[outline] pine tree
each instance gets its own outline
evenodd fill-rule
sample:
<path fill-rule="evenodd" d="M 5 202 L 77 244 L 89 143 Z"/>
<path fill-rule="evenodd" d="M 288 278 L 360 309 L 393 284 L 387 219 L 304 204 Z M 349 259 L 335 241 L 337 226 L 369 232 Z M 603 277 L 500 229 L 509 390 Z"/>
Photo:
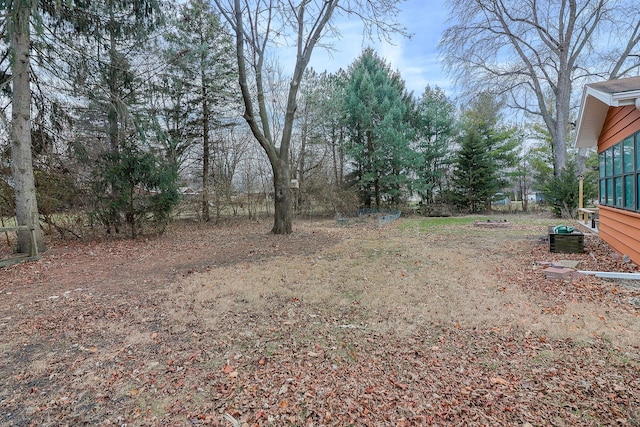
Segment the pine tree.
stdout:
<path fill-rule="evenodd" d="M 153 22 L 149 18 L 153 16 L 158 3 L 154 0 L 124 0 L 64 2 L 41 0 L 0 0 L 0 8 L 4 13 L 3 28 L 2 33 L 8 36 L 12 68 L 12 153 L 13 179 L 15 183 L 16 213 L 19 225 L 31 225 L 35 227 L 37 244 L 42 251 L 45 243 L 37 220 L 38 213 L 33 168 L 31 108 L 32 109 L 31 76 L 35 75 L 31 57 L 37 57 L 39 67 L 47 68 L 50 72 L 54 69 L 50 46 L 52 40 L 59 43 L 60 34 L 67 33 L 74 37 L 80 34 L 89 39 L 96 36 L 96 23 L 104 17 L 94 12 L 102 7 L 110 11 L 107 28 L 112 35 L 119 35 L 144 28 L 146 23 Z M 67 67 L 64 73 L 54 73 L 64 84 L 76 77 L 73 67 Z M 29 243 L 28 233 L 19 233 L 18 250 L 25 251 Z M 122 10 L 128 10 L 134 18 L 130 26 L 119 20 Z M 114 56 L 109 55 L 112 66 L 110 70 L 111 74 L 119 72 L 120 66 Z M 65 52 L 57 52 L 58 57 L 67 56 L 71 51 L 66 44 L 59 44 Z M 100 38 L 98 45 L 104 49 L 106 39 Z M 52 39 L 41 39 L 45 26 L 48 31 L 46 36 Z M 110 118 L 117 116 L 110 111 Z"/>
<path fill-rule="evenodd" d="M 437 194 L 441 193 L 443 189 L 443 181 L 451 161 L 449 153 L 455 131 L 455 106 L 446 96 L 443 90 L 437 87 L 432 88 L 428 85 L 416 105 L 415 116 L 415 126 L 416 134 L 415 149 L 419 156 L 416 163 L 415 175 L 417 179 L 413 182 L 413 190 L 420 195 L 423 201 L 427 203 L 433 203 Z"/>
<path fill-rule="evenodd" d="M 87 101 L 79 110 L 78 130 L 85 131 L 83 138 L 101 151 L 117 152 L 132 138 L 136 138 L 145 113 L 142 103 L 143 88 L 150 77 L 151 69 L 159 64 L 152 59 L 152 52 L 149 48 L 151 36 L 164 22 L 159 0 L 110 0 L 106 1 L 85 1 L 72 10 L 66 10 L 68 21 L 60 30 L 71 30 L 69 44 L 74 46 L 68 62 L 69 73 L 73 76 L 75 97 Z"/>
<path fill-rule="evenodd" d="M 235 124 L 229 117 L 239 105 L 239 98 L 236 94 L 237 73 L 235 69 L 233 41 L 230 35 L 225 31 L 213 6 L 204 0 L 191 0 L 181 6 L 172 24 L 173 29 L 165 34 L 166 45 L 163 50 L 163 55 L 168 66 L 156 85 L 156 89 L 160 89 L 158 95 L 163 98 L 161 117 L 162 126 L 167 130 L 168 144 L 177 148 L 181 144 L 179 151 L 187 151 L 197 142 L 202 146 L 202 216 L 204 221 L 210 220 L 209 203 L 212 180 L 211 174 L 212 134 L 215 129 Z"/>
<path fill-rule="evenodd" d="M 0 10 L 4 10 L 4 29 L 9 39 L 9 51 L 11 62 L 12 89 L 11 146 L 11 162 L 14 187 L 17 222 L 19 226 L 29 226 L 35 229 L 36 241 L 39 251 L 45 250 L 44 237 L 39 226 L 38 213 L 31 147 L 31 104 L 32 98 L 30 85 L 31 61 L 31 20 L 40 18 L 39 2 L 27 0 L 0 0 Z M 30 232 L 23 230 L 18 233 L 17 252 L 34 253 L 31 247 Z"/>
<path fill-rule="evenodd" d="M 122 224 L 128 226 L 131 238 L 136 238 L 145 222 L 152 224 L 157 231 L 163 231 L 170 218 L 170 213 L 180 198 L 177 189 L 177 171 L 175 166 L 132 144 L 126 144 L 117 151 L 107 153 L 97 161 L 93 183 L 93 189 L 95 196 L 95 214 L 101 222 L 117 232 Z"/>
<path fill-rule="evenodd" d="M 473 213 L 483 211 L 486 205 L 498 188 L 496 178 L 496 168 L 490 153 L 487 147 L 487 143 L 475 129 L 471 128 L 465 131 L 461 141 L 461 145 L 456 157 L 456 166 L 454 174 L 454 200 L 458 206 Z"/>
<path fill-rule="evenodd" d="M 358 59 L 349 67 L 349 78 L 345 91 L 345 112 L 348 136 L 345 146 L 346 155 L 351 158 L 354 168 L 354 183 L 360 194 L 361 200 L 365 207 L 381 207 L 383 201 L 397 205 L 410 182 L 410 175 L 415 154 L 410 148 L 413 132 L 410 121 L 410 114 L 412 110 L 411 97 L 398 73 L 391 71 L 390 67 L 371 49 L 366 49 Z"/>
<path fill-rule="evenodd" d="M 507 182 L 505 178 L 507 170 L 515 165 L 517 161 L 516 149 L 520 143 L 516 129 L 500 124 L 501 118 L 499 112 L 502 104 L 498 100 L 487 94 L 480 94 L 477 100 L 465 113 L 460 148 L 456 156 L 454 174 L 454 201 L 459 208 L 475 213 L 489 210 L 493 196 L 505 186 Z"/>

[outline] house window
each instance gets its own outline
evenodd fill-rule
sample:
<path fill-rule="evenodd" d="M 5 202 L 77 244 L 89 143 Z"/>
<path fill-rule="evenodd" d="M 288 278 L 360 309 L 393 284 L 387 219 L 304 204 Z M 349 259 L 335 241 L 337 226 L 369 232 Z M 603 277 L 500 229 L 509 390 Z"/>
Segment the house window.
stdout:
<path fill-rule="evenodd" d="M 636 149 L 640 142 L 640 131 L 599 154 L 600 190 L 600 204 L 631 210 L 639 210 L 637 200 L 640 200 L 640 149 Z"/>
<path fill-rule="evenodd" d="M 600 178 L 599 193 L 599 204 L 606 204 L 606 179 L 604 179 L 605 175 L 605 168 L 606 160 L 605 162 L 606 152 L 604 151 L 599 154 L 599 174 Z"/>
<path fill-rule="evenodd" d="M 635 158 L 635 139 L 633 135 L 623 140 L 622 149 L 623 152 L 622 157 L 622 167 L 624 194 L 624 208 L 634 210 L 636 205 L 635 188 L 636 175 Z"/>
<path fill-rule="evenodd" d="M 634 209 L 634 175 L 624 175 L 624 207 L 627 209 Z"/>
<path fill-rule="evenodd" d="M 623 171 L 626 175 L 626 173 L 633 173 L 635 168 L 634 167 L 634 140 L 633 135 L 624 140 L 623 145 Z"/>

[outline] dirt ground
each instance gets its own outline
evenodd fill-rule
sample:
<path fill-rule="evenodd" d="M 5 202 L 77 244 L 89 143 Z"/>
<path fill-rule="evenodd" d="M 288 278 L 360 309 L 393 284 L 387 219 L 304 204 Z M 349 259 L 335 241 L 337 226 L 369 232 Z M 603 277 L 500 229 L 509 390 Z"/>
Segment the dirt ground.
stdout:
<path fill-rule="evenodd" d="M 368 222 L 340 225 L 333 221 L 298 221 L 292 236 L 272 236 L 269 222 L 234 222 L 222 226 L 176 223 L 162 236 L 136 240 L 53 241 L 40 261 L 0 269 L 0 426 L 125 426 L 337 426 L 482 425 L 559 426 L 640 425 L 640 287 L 633 282 L 609 281 L 589 276 L 555 281 L 544 276 L 541 261 L 578 260 L 582 270 L 637 271 L 594 235 L 585 235 L 585 254 L 551 254 L 544 239 L 550 219 L 510 215 L 508 228 L 475 227 L 472 219 L 440 220 L 405 219 L 380 227 Z"/>

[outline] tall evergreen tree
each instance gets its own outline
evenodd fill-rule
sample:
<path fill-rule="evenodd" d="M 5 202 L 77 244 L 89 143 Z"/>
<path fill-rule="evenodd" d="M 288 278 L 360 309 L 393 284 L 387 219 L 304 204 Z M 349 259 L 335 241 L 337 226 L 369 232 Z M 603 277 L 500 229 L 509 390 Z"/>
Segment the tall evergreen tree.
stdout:
<path fill-rule="evenodd" d="M 212 133 L 216 129 L 234 124 L 230 118 L 230 112 L 238 108 L 240 99 L 236 94 L 237 78 L 234 47 L 232 37 L 224 29 L 214 8 L 209 2 L 202 0 L 191 0 L 180 6 L 178 14 L 172 23 L 173 28 L 165 36 L 167 43 L 164 49 L 164 57 L 168 65 L 159 82 L 163 87 L 165 95 L 159 94 L 165 99 L 162 118 L 163 126 L 166 127 L 169 146 L 177 147 L 182 143 L 182 149 L 186 150 L 196 142 L 200 142 L 202 149 L 202 216 L 204 221 L 210 220 L 209 203 L 212 182 L 211 171 Z"/>
<path fill-rule="evenodd" d="M 491 199 L 499 187 L 496 178 L 496 169 L 490 153 L 487 149 L 487 144 L 480 133 L 475 128 L 468 128 L 464 132 L 456 158 L 456 165 L 454 173 L 454 200 L 459 207 L 474 213 L 482 211 L 486 206 L 486 201 Z"/>
<path fill-rule="evenodd" d="M 135 237 L 139 223 L 152 213 L 156 224 L 163 222 L 176 200 L 176 183 L 175 164 L 166 164 L 151 138 L 153 122 L 146 99 L 148 83 L 162 66 L 150 47 L 165 19 L 158 0 L 110 0 L 106 1 L 88 1 L 77 4 L 75 9 L 67 11 L 68 22 L 58 28 L 60 36 L 67 30 L 71 29 L 69 45 L 74 47 L 68 61 L 69 72 L 74 78 L 74 91 L 76 98 L 76 138 L 83 146 L 94 186 L 104 185 L 102 192 L 92 192 L 92 201 L 97 214 L 109 231 L 113 229 L 117 231 L 123 222 L 131 226 L 131 236 Z M 150 212 L 158 205 L 133 203 L 134 195 L 158 191 L 157 200 L 164 198 L 173 202 L 163 204 L 163 211 Z M 130 185 L 120 185 L 123 179 Z M 163 167 L 149 167 L 163 163 Z M 127 199 L 132 203 L 120 203 Z"/>
<path fill-rule="evenodd" d="M 12 175 L 14 183 L 15 203 L 15 209 L 18 225 L 35 227 L 36 244 L 41 252 L 45 249 L 44 238 L 37 220 L 38 214 L 31 146 L 31 103 L 32 99 L 30 83 L 31 63 L 31 19 L 41 20 L 39 2 L 35 0 L 0 0 L 0 10 L 4 10 L 4 31 L 9 39 L 9 51 L 11 63 L 12 95 L 11 138 L 11 155 Z M 30 233 L 22 230 L 18 235 L 17 252 L 31 252 Z"/>
<path fill-rule="evenodd" d="M 420 195 L 423 201 L 427 203 L 434 203 L 436 194 L 443 191 L 443 182 L 451 160 L 449 154 L 456 129 L 455 106 L 446 96 L 443 90 L 438 87 L 432 88 L 428 85 L 416 104 L 415 117 L 415 149 L 418 154 L 415 171 L 416 179 L 413 184 L 413 190 Z"/>
<path fill-rule="evenodd" d="M 500 123 L 501 119 L 500 113 L 501 103 L 491 95 L 485 94 L 480 94 L 474 103 L 464 114 L 462 135 L 459 150 L 456 156 L 454 174 L 454 191 L 455 201 L 459 208 L 475 213 L 489 210 L 493 196 L 506 185 L 506 171 L 517 163 L 517 154 L 516 149 L 520 143 L 516 129 Z"/>
<path fill-rule="evenodd" d="M 72 10 L 65 9 L 67 23 L 59 28 L 60 38 L 66 30 L 74 30 L 69 41 L 74 47 L 69 59 L 69 72 L 74 78 L 74 95 L 86 101 L 77 124 L 86 133 L 81 137 L 95 146 L 106 140 L 107 146 L 97 150 L 116 152 L 140 131 L 142 109 L 141 105 L 143 88 L 148 81 L 153 67 L 159 67 L 157 61 L 152 60 L 152 51 L 148 48 L 153 31 L 163 24 L 164 20 L 159 0 L 110 0 L 106 1 L 87 1 L 80 3 Z"/>
<path fill-rule="evenodd" d="M 31 225 L 35 227 L 36 239 L 40 250 L 44 250 L 44 240 L 37 219 L 38 214 L 33 167 L 31 106 L 32 108 L 31 77 L 33 75 L 32 56 L 37 51 L 40 66 L 50 66 L 51 57 L 38 48 L 46 47 L 47 43 L 40 43 L 31 36 L 41 37 L 46 22 L 47 31 L 62 28 L 76 35 L 79 30 L 83 35 L 91 37 L 92 29 L 86 23 L 95 21 L 96 17 L 90 10 L 94 5 L 105 3 L 88 0 L 80 2 L 64 2 L 45 0 L 0 0 L 0 8 L 3 12 L 2 32 L 9 40 L 9 52 L 11 57 L 12 131 L 12 160 L 17 220 L 19 225 Z M 106 3 L 115 8 L 131 8 L 137 18 L 144 19 L 152 14 L 154 0 L 111 0 Z M 20 232 L 18 238 L 18 251 L 26 251 L 29 244 L 29 232 Z M 121 23 L 114 19 L 109 27 L 115 30 L 122 29 Z M 72 73 L 65 73 L 65 80 Z M 139 28 L 140 19 L 136 24 Z M 53 31 L 52 36 L 58 35 Z"/>
<path fill-rule="evenodd" d="M 353 161 L 355 185 L 360 193 L 363 204 L 367 207 L 374 205 L 379 208 L 384 201 L 397 204 L 409 185 L 413 159 L 415 155 L 410 146 L 413 136 L 410 118 L 412 108 L 411 97 L 398 73 L 393 71 L 372 49 L 366 49 L 350 67 L 348 80 L 345 91 L 345 114 L 348 133 L 345 149 L 347 154 Z"/>

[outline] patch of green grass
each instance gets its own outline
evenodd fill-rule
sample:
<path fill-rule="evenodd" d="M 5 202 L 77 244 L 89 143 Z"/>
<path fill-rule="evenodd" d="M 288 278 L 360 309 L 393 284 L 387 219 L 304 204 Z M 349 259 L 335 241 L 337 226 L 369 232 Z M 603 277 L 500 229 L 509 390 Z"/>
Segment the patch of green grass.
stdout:
<path fill-rule="evenodd" d="M 413 228 L 417 226 L 421 229 L 447 227 L 465 225 L 473 224 L 473 221 L 486 220 L 486 217 L 475 217 L 465 216 L 461 217 L 449 216 L 447 217 L 430 217 L 417 219 L 410 221 L 406 221 L 400 225 L 400 228 Z"/>
<path fill-rule="evenodd" d="M 425 232 L 437 230 L 447 227 L 451 227 L 471 225 L 475 220 L 486 220 L 488 217 L 430 217 L 419 219 L 408 220 L 401 223 L 399 226 L 402 230 L 416 230 L 420 232 Z"/>
<path fill-rule="evenodd" d="M 148 412 L 155 417 L 162 418 L 166 413 L 166 408 L 168 407 L 169 403 L 168 399 L 159 399 L 149 397 L 147 398 L 141 398 L 137 400 L 138 407 L 142 413 Z"/>
<path fill-rule="evenodd" d="M 485 371 L 493 373 L 497 372 L 501 367 L 500 363 L 497 360 L 493 359 L 484 359 L 480 361 L 479 362 L 479 366 L 481 366 Z"/>
<path fill-rule="evenodd" d="M 460 217 L 430 217 L 415 219 L 409 219 L 400 223 L 398 227 L 402 230 L 408 231 L 429 232 L 440 232 L 447 229 L 455 229 L 459 227 L 466 227 L 471 225 L 476 221 L 505 221 L 515 224 L 534 226 L 540 226 L 557 225 L 561 223 L 566 223 L 573 226 L 576 221 L 550 217 L 534 215 L 503 215 L 498 213 L 493 215 L 464 216 Z M 464 228 L 468 233 L 468 228 Z"/>
<path fill-rule="evenodd" d="M 275 356 L 278 352 L 280 348 L 280 339 L 276 340 L 278 341 L 271 341 L 267 343 L 264 352 L 267 357 L 271 357 Z"/>

